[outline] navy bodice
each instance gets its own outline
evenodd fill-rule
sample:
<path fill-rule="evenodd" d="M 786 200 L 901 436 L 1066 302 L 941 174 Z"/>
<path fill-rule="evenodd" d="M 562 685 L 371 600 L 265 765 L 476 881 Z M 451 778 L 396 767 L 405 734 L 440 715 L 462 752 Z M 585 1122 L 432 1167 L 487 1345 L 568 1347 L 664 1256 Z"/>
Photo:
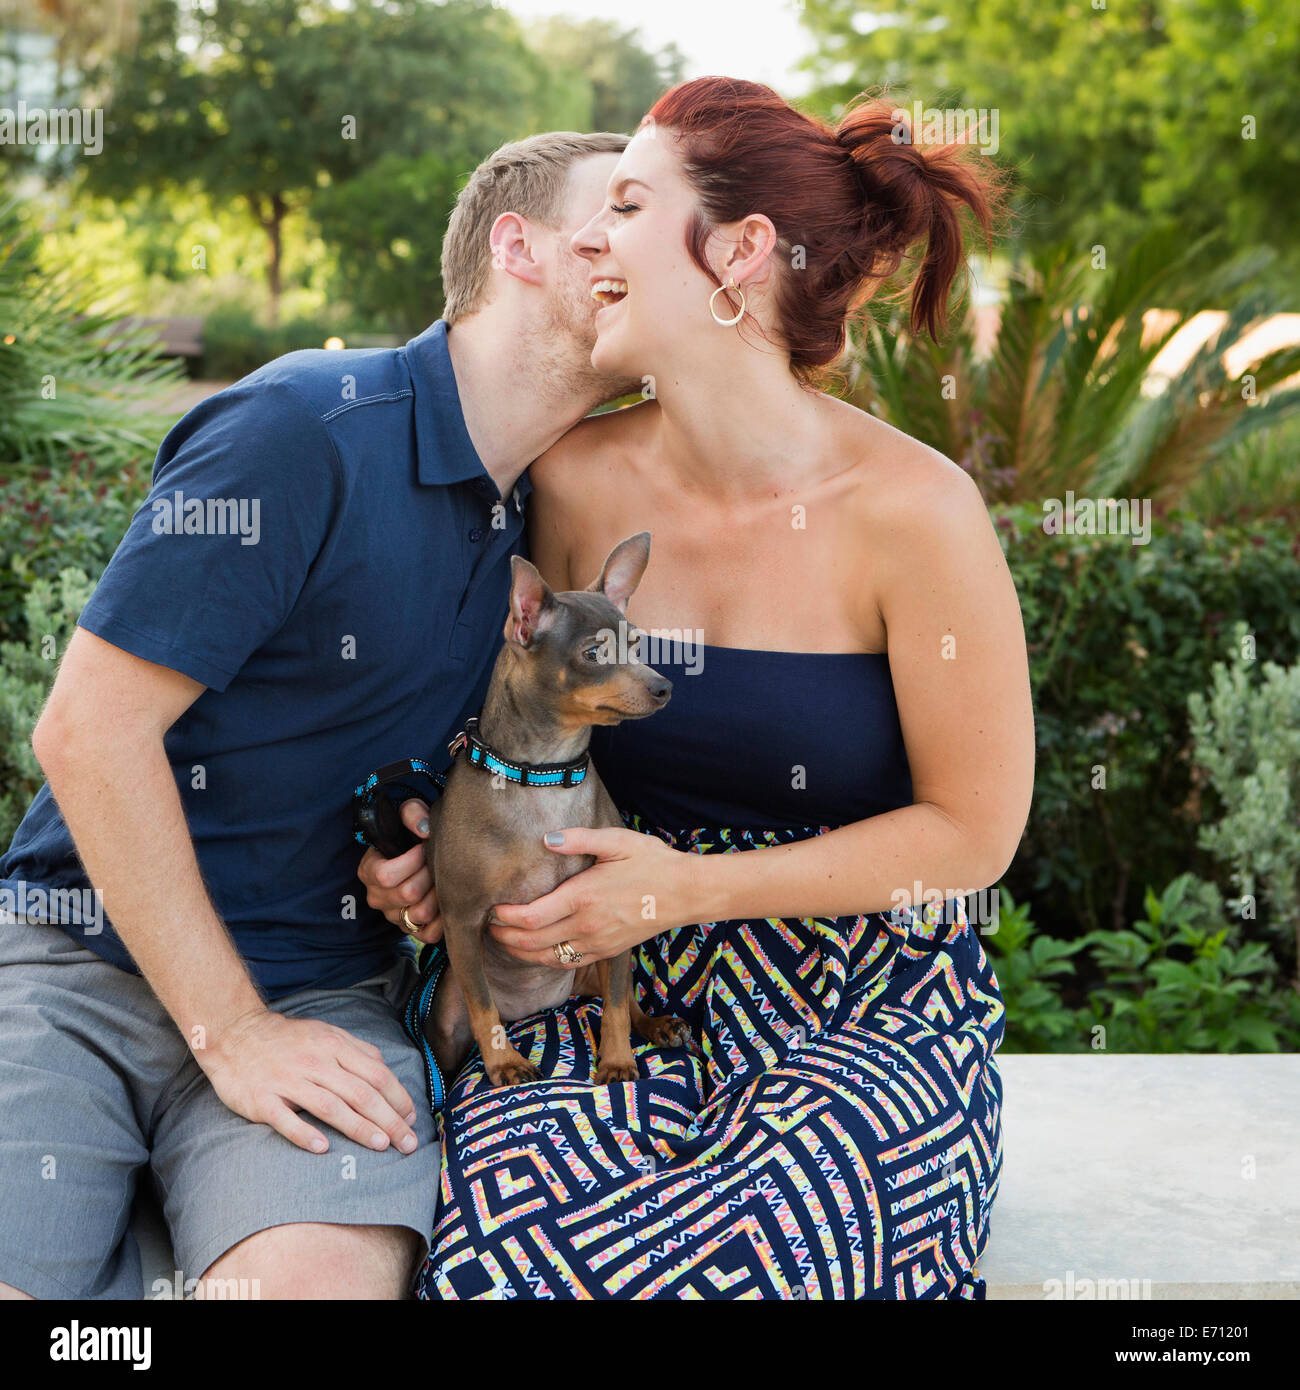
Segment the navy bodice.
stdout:
<path fill-rule="evenodd" d="M 688 661 L 654 660 L 653 667 L 675 683 L 669 704 L 648 718 L 593 729 L 590 753 L 618 809 L 669 831 L 709 826 L 776 829 L 844 824 L 912 804 L 912 789 L 887 654 L 786 652 L 702 645 Z"/>

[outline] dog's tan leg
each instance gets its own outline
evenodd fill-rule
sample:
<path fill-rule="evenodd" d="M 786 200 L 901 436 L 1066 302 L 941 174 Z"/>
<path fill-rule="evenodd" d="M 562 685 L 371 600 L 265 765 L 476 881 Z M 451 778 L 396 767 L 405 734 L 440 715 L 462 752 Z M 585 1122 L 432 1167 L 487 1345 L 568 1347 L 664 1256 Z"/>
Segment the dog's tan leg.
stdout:
<path fill-rule="evenodd" d="M 542 1080 L 542 1074 L 509 1043 L 486 977 L 483 956 L 483 937 L 490 912 L 468 920 L 444 909 L 444 937 L 451 967 L 464 999 L 469 1018 L 469 1026 L 482 1055 L 488 1078 L 494 1087 Z"/>
<path fill-rule="evenodd" d="M 639 1073 L 630 1042 L 632 997 L 631 982 L 631 957 L 628 951 L 619 956 L 598 962 L 601 990 L 603 998 L 598 1070 L 595 1079 L 597 1085 L 637 1080 Z"/>

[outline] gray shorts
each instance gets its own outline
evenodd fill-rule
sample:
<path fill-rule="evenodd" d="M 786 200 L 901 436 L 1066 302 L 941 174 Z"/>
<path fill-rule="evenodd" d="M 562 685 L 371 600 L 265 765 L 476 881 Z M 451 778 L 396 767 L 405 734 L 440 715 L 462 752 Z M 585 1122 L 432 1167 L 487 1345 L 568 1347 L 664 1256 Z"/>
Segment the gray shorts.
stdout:
<path fill-rule="evenodd" d="M 377 1046 L 415 1104 L 418 1147 L 411 1155 L 368 1149 L 313 1118 L 331 1142 L 326 1154 L 305 1152 L 270 1128 L 239 1117 L 221 1102 L 147 982 L 102 960 L 55 926 L 21 921 L 0 926 L 0 1280 L 38 1298 L 142 1298 L 140 1254 L 129 1226 L 136 1184 L 150 1172 L 184 1280 L 200 1277 L 225 1251 L 256 1231 L 291 1222 L 407 1226 L 427 1245 L 435 1217 L 441 1154 L 428 1104 L 421 1056 L 401 1028 L 396 1009 L 416 978 L 415 962 L 404 958 L 385 974 L 346 988 L 302 990 L 270 1005 L 284 1015 L 325 1020 Z"/>

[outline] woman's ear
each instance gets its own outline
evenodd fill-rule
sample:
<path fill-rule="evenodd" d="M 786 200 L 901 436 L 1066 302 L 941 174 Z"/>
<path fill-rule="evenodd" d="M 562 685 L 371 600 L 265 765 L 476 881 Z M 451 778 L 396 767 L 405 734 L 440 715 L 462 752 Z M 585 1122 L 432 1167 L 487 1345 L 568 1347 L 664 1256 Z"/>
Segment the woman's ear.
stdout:
<path fill-rule="evenodd" d="M 719 227 L 716 231 L 718 258 L 710 257 L 723 284 L 732 279 L 739 286 L 760 283 L 767 278 L 772 257 L 777 247 L 778 237 L 772 220 L 761 214 L 752 214 L 743 220 Z"/>

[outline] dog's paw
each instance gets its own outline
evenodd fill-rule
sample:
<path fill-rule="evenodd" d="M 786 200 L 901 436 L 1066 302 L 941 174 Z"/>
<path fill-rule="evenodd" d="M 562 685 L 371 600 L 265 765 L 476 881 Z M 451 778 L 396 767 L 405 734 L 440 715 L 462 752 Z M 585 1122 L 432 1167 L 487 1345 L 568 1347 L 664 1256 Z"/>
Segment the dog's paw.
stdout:
<path fill-rule="evenodd" d="M 498 1065 L 487 1065 L 485 1069 L 490 1083 L 495 1087 L 521 1085 L 540 1081 L 544 1079 L 542 1073 L 534 1066 L 519 1055 Z"/>
<path fill-rule="evenodd" d="M 643 1037 L 654 1046 L 668 1048 L 684 1047 L 690 1049 L 693 1045 L 692 1035 L 688 1024 L 682 1020 L 672 1016 L 654 1017 L 646 1016 L 645 1026 L 642 1030 Z"/>
<path fill-rule="evenodd" d="M 636 1081 L 639 1077 L 639 1071 L 636 1063 L 634 1059 L 626 1061 L 600 1062 L 595 1078 L 595 1085 L 606 1085 Z"/>

